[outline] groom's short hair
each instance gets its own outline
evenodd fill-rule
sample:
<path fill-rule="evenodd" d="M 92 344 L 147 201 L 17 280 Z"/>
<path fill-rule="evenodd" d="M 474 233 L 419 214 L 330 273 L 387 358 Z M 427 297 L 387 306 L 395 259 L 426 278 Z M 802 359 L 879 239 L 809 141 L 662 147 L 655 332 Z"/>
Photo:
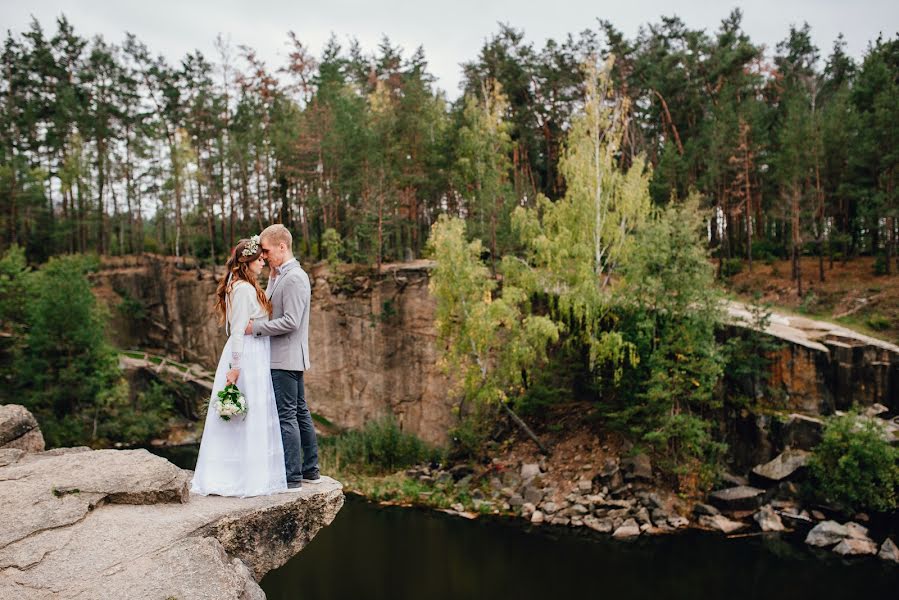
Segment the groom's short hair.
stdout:
<path fill-rule="evenodd" d="M 292 236 L 288 229 L 283 224 L 274 224 L 265 228 L 260 235 L 260 239 L 270 240 L 276 243 L 285 243 L 288 248 L 292 250 Z"/>

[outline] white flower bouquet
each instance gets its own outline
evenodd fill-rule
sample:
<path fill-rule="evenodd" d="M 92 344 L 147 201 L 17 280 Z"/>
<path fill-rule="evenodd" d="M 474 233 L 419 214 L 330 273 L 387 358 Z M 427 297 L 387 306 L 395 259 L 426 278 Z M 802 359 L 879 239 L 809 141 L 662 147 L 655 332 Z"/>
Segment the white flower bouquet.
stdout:
<path fill-rule="evenodd" d="M 248 408 L 248 404 L 245 397 L 234 384 L 228 384 L 224 389 L 217 394 L 218 398 L 215 404 L 217 412 L 222 419 L 226 421 L 230 420 L 233 416 L 246 414 Z"/>

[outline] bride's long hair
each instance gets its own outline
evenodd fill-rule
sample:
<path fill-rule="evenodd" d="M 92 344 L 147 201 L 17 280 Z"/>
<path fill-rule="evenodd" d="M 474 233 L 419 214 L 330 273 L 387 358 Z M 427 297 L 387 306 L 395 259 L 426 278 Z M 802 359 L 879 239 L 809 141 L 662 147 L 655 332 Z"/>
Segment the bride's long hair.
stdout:
<path fill-rule="evenodd" d="M 226 272 L 218 284 L 215 296 L 214 308 L 218 315 L 220 325 L 225 322 L 228 297 L 235 284 L 239 281 L 244 281 L 251 284 L 255 288 L 258 302 L 271 318 L 272 312 L 272 304 L 258 283 L 255 275 L 249 265 L 260 257 L 262 251 L 259 243 L 255 242 L 256 252 L 245 256 L 243 252 L 248 248 L 252 248 L 253 241 L 249 239 L 241 239 L 232 251 L 226 264 Z"/>

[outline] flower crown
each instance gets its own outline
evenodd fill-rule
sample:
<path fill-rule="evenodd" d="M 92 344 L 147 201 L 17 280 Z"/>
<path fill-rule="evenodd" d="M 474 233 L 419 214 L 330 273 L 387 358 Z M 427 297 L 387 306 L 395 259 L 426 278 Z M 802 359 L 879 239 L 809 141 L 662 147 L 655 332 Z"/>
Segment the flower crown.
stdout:
<path fill-rule="evenodd" d="M 249 238 L 249 243 L 242 251 L 242 256 L 252 256 L 258 253 L 259 249 L 260 241 L 260 235 L 254 235 Z"/>

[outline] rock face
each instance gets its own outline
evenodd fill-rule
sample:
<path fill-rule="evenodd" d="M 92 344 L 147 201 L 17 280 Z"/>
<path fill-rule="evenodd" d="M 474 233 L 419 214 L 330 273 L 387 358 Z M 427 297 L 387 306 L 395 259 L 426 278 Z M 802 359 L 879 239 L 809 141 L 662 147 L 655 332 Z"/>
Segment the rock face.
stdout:
<path fill-rule="evenodd" d="M 344 273 L 331 277 L 325 265 L 308 268 L 312 287 L 312 310 L 310 316 L 310 345 L 312 368 L 305 373 L 306 394 L 311 410 L 341 427 L 359 428 L 372 419 L 392 413 L 406 430 L 432 443 L 443 444 L 455 419 L 447 379 L 439 368 L 434 323 L 435 304 L 427 289 L 433 262 L 415 261 L 383 266 L 381 275 Z M 94 276 L 98 284 L 96 294 L 110 306 L 112 338 L 120 348 L 135 347 L 174 354 L 178 358 L 214 370 L 226 338 L 209 309 L 216 283 L 211 271 L 178 267 L 174 259 L 149 255 L 104 259 L 104 268 Z M 116 309 L 125 296 L 137 300 L 145 307 L 146 317 L 138 321 Z"/>
<path fill-rule="evenodd" d="M 257 582 L 266 572 L 279 566 L 302 549 L 317 532 L 332 521 L 344 501 L 340 483 L 329 479 L 317 486 L 309 486 L 301 492 L 251 498 L 191 497 L 188 493 L 189 473 L 143 450 L 122 451 L 110 450 L 93 451 L 84 448 L 23 455 L 0 468 L 0 583 L 0 598 L 207 598 L 260 599 L 265 597 Z"/>
<path fill-rule="evenodd" d="M 313 286 L 310 338 L 313 367 L 306 374 L 307 397 L 313 410 L 341 427 L 357 427 L 372 419 L 392 412 L 408 431 L 440 445 L 454 420 L 448 382 L 437 366 L 438 351 L 433 321 L 435 304 L 426 287 L 433 263 L 421 260 L 383 266 L 381 273 L 342 270 L 335 276 L 323 265 L 308 268 Z M 198 268 L 169 257 L 145 255 L 104 259 L 103 269 L 93 276 L 98 285 L 96 294 L 111 308 L 110 332 L 117 346 L 157 350 L 213 370 L 226 337 L 209 310 L 216 283 L 211 270 Z M 831 413 L 857 403 L 864 406 L 878 402 L 899 413 L 899 347 L 833 325 L 790 316 L 773 315 L 766 332 L 785 343 L 773 359 L 771 385 L 784 391 L 789 412 L 812 416 Z M 746 468 L 765 462 L 784 449 L 753 438 L 746 443 Z M 735 328 L 745 328 L 750 315 L 745 306 L 732 302 L 727 308 Z M 144 310 L 133 316 L 116 307 L 132 305 L 123 299 L 136 300 Z M 639 480 L 647 476 L 642 466 L 629 474 Z M 804 449 L 802 441 L 785 442 Z"/>
<path fill-rule="evenodd" d="M 0 449 L 17 449 L 26 452 L 39 452 L 44 450 L 45 442 L 36 420 L 30 412 L 23 406 L 12 404 L 0 405 Z"/>

